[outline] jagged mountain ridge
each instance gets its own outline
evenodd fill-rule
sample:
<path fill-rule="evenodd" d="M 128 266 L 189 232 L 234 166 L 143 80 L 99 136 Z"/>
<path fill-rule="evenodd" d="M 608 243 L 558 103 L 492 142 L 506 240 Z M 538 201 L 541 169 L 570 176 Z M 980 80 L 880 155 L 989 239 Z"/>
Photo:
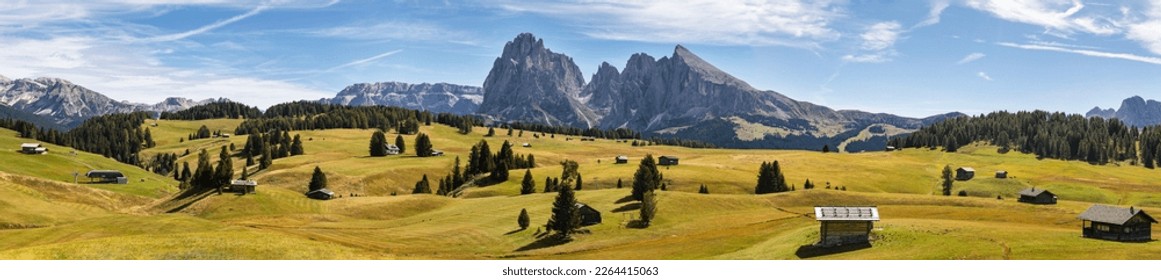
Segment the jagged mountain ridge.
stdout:
<path fill-rule="evenodd" d="M 348 86 L 341 91 L 333 98 L 323 98 L 318 101 L 322 103 L 355 106 L 372 106 L 379 105 L 400 107 L 419 110 L 426 110 L 434 112 L 462 114 L 471 114 L 476 112 L 483 100 L 483 89 L 479 87 L 441 83 L 431 84 L 427 83 L 415 84 L 396 82 L 382 82 L 378 83 L 360 83 Z"/>
<path fill-rule="evenodd" d="M 168 98 L 161 102 L 153 105 L 135 103 L 114 100 L 104 95 L 63 79 L 43 77 L 37 78 L 25 78 L 13 80 L 0 75 L 0 103 L 19 111 L 28 113 L 51 120 L 57 127 L 65 129 L 72 128 L 91 117 L 113 113 L 123 113 L 141 111 L 152 111 L 156 112 L 181 110 L 194 106 L 222 100 L 210 99 L 199 101 L 175 97 Z"/>
<path fill-rule="evenodd" d="M 484 102 L 478 112 L 503 120 L 610 129 L 627 128 L 655 135 L 669 135 L 705 141 L 728 147 L 802 148 L 817 149 L 825 145 L 836 146 L 875 124 L 898 128 L 884 131 L 911 131 L 923 125 L 963 114 L 953 113 L 918 119 L 848 110 L 836 111 L 823 106 L 797 101 L 777 92 L 760 90 L 714 66 L 683 46 L 677 44 L 672 55 L 658 59 L 644 53 L 632 54 L 622 72 L 607 62 L 601 64 L 588 83 L 583 83 L 570 57 L 544 49 L 543 41 L 525 32 L 507 44 L 502 55 L 496 60 L 484 88 Z M 894 134 L 885 133 L 877 136 L 883 139 Z M 576 84 L 583 85 L 578 91 Z"/>
<path fill-rule="evenodd" d="M 1086 113 L 1086 117 L 1101 117 L 1107 119 L 1115 118 L 1131 126 L 1142 127 L 1157 125 L 1161 124 L 1161 102 L 1154 100 L 1146 100 L 1139 96 L 1135 96 L 1124 99 L 1118 109 L 1109 108 L 1103 110 L 1099 107 L 1095 107 Z"/>

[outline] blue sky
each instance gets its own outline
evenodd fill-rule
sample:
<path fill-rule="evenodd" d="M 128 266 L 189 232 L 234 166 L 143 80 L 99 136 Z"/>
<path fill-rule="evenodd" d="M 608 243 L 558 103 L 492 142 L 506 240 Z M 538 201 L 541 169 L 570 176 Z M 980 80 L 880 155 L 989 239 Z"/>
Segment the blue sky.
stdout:
<path fill-rule="evenodd" d="M 618 0 L 556 1 L 271 1 L 177 0 L 15 1 L 0 2 L 0 75 L 15 78 L 48 76 L 64 78 L 120 100 L 153 103 L 171 95 L 199 99 L 222 96 L 262 107 L 293 100 L 329 97 L 351 83 L 384 81 L 435 82 L 481 85 L 504 43 L 522 32 L 533 32 L 553 50 L 571 56 L 588 78 L 604 60 L 621 69 L 631 53 L 644 52 L 658 57 L 671 55 L 675 44 L 682 44 L 711 63 L 758 88 L 838 109 L 855 109 L 917 117 L 953 111 L 975 114 L 999 110 L 1044 110 L 1083 113 L 1094 106 L 1113 107 L 1132 95 L 1161 100 L 1161 5 L 1143 1 L 1018 0 L 850 1 L 642 1 Z"/>

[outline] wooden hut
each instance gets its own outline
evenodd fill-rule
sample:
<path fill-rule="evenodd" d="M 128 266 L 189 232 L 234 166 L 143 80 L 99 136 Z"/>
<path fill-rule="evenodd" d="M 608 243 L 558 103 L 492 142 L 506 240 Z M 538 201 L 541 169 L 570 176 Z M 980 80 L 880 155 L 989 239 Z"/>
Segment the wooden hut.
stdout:
<path fill-rule="evenodd" d="M 577 203 L 576 206 L 579 212 L 581 221 L 580 224 L 582 226 L 587 226 L 601 223 L 602 221 L 600 212 L 590 206 L 586 204 L 581 203 Z"/>
<path fill-rule="evenodd" d="M 879 213 L 876 206 L 856 207 L 834 206 L 818 206 L 814 208 L 815 210 L 815 219 L 821 222 L 820 231 L 820 241 L 815 245 L 824 247 L 837 246 L 848 244 L 868 243 L 870 231 L 873 229 L 873 222 L 880 219 Z"/>
<path fill-rule="evenodd" d="M 627 164 L 629 159 L 628 158 L 628 157 L 624 155 L 620 155 L 615 158 L 615 163 L 618 164 Z"/>
<path fill-rule="evenodd" d="M 1004 179 L 1008 177 L 1008 172 L 1003 170 L 1000 170 L 995 172 L 995 178 Z"/>
<path fill-rule="evenodd" d="M 47 148 L 42 147 L 42 145 L 38 143 L 21 143 L 21 152 L 25 154 L 42 154 L 47 153 Z"/>
<path fill-rule="evenodd" d="M 386 144 L 385 147 L 386 153 L 389 155 L 397 155 L 401 153 L 401 149 L 397 146 L 392 144 Z"/>
<path fill-rule="evenodd" d="M 975 171 L 973 168 L 969 167 L 961 167 L 956 169 L 956 180 L 970 180 L 974 177 Z"/>
<path fill-rule="evenodd" d="M 91 170 L 86 173 L 86 177 L 90 178 L 90 182 L 109 183 L 123 184 L 127 184 L 128 180 L 122 172 L 115 170 Z"/>
<path fill-rule="evenodd" d="M 672 165 L 678 165 L 678 157 L 672 156 L 660 156 L 658 160 L 658 165 L 667 165 L 665 166 Z"/>
<path fill-rule="evenodd" d="M 1019 192 L 1018 202 L 1030 203 L 1033 204 L 1057 204 L 1057 196 L 1049 191 L 1044 189 L 1037 189 L 1033 186 L 1032 188 L 1026 189 Z"/>
<path fill-rule="evenodd" d="M 331 199 L 335 197 L 335 193 L 327 188 L 322 188 L 317 190 L 316 190 L 305 193 L 306 196 L 313 199 L 323 200 L 327 200 Z"/>
<path fill-rule="evenodd" d="M 1117 241 L 1151 241 L 1151 224 L 1158 222 L 1142 210 L 1133 207 L 1123 208 L 1105 205 L 1094 205 L 1078 216 L 1082 221 L 1082 232 L 1084 237 Z"/>
<path fill-rule="evenodd" d="M 254 193 L 256 192 L 256 187 L 258 183 L 254 180 L 250 180 L 231 180 L 230 191 L 243 194 Z"/>

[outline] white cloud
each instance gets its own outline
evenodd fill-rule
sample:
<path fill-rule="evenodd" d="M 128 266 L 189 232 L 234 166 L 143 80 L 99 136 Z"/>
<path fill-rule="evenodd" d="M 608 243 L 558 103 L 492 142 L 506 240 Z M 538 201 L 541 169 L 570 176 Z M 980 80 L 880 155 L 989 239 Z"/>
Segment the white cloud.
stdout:
<path fill-rule="evenodd" d="M 560 2 L 542 1 L 501 2 L 498 6 L 507 11 L 539 14 L 571 21 L 582 29 L 581 33 L 594 38 L 614 40 L 675 43 L 695 43 L 719 45 L 778 45 L 813 48 L 820 42 L 831 41 L 840 38 L 840 33 L 831 27 L 832 21 L 844 16 L 839 7 L 831 1 L 786 0 L 782 1 L 712 0 L 677 1 L 620 0 L 593 0 Z"/>
<path fill-rule="evenodd" d="M 988 81 L 992 81 L 993 79 L 986 73 L 981 71 L 977 73 L 977 76 L 982 79 Z"/>
<path fill-rule="evenodd" d="M 977 60 L 984 58 L 986 55 L 982 53 L 972 53 L 966 56 L 957 62 L 955 63 L 960 65 L 970 63 Z"/>
<path fill-rule="evenodd" d="M 1145 14 L 1146 19 L 1139 22 L 1132 23 L 1127 26 L 1127 30 L 1126 38 L 1136 41 L 1152 53 L 1157 54 L 1161 54 L 1161 4 L 1154 3 Z M 1122 8 L 1127 18 L 1129 13 L 1127 8 Z"/>
<path fill-rule="evenodd" d="M 340 69 L 360 65 L 372 62 L 395 54 L 402 52 L 401 48 L 400 50 L 396 50 L 390 51 L 383 53 L 370 57 L 350 62 L 342 65 L 336 66 L 326 70 L 325 72 L 331 72 Z"/>
<path fill-rule="evenodd" d="M 998 43 L 996 44 L 1003 46 L 1031 50 L 1051 51 L 1058 52 L 1077 54 L 1094 57 L 1119 59 L 1161 65 L 1161 57 L 1153 57 L 1124 53 L 1116 53 L 1092 50 L 1084 49 L 1073 49 L 1055 46 L 1043 45 L 1018 44 L 1005 42 Z"/>
<path fill-rule="evenodd" d="M 984 11 L 1004 20 L 1040 26 L 1045 28 L 1046 34 L 1058 36 L 1066 36 L 1073 33 L 1080 32 L 1098 35 L 1113 35 L 1121 32 L 1116 22 L 1108 17 L 1097 12 L 1081 13 L 1086 6 L 1079 0 L 967 0 L 967 6 L 978 10 Z"/>
<path fill-rule="evenodd" d="M 892 21 L 875 23 L 866 29 L 859 37 L 862 41 L 859 49 L 865 53 L 848 55 L 843 57 L 843 61 L 865 63 L 878 63 L 890 61 L 893 56 L 897 55 L 894 46 L 903 31 L 901 26 L 898 22 Z"/>
<path fill-rule="evenodd" d="M 361 40 L 382 40 L 389 41 L 393 40 L 412 41 L 444 41 L 467 45 L 473 45 L 477 44 L 467 35 L 462 32 L 448 29 L 435 24 L 423 22 L 393 21 L 386 22 L 376 22 L 372 23 L 364 22 L 341 26 L 304 31 L 304 33 L 321 37 L 330 37 Z"/>
<path fill-rule="evenodd" d="M 200 27 L 196 29 L 184 32 L 153 37 L 145 39 L 146 42 L 160 42 L 180 40 L 207 32 L 256 15 L 267 9 L 267 6 L 258 6 L 243 14 L 235 16 L 225 20 L 218 21 L 214 23 Z"/>
<path fill-rule="evenodd" d="M 944 10 L 950 6 L 950 0 L 933 0 L 927 17 L 922 21 L 913 26 L 912 29 L 929 26 L 937 24 L 941 21 L 941 15 Z"/>

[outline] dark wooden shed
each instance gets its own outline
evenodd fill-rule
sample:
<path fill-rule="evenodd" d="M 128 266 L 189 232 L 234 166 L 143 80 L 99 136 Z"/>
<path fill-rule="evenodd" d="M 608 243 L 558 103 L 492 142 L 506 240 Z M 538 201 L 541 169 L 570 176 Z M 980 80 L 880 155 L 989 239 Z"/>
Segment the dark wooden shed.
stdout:
<path fill-rule="evenodd" d="M 815 245 L 824 247 L 837 246 L 848 244 L 868 243 L 870 231 L 873 229 L 873 222 L 880 219 L 877 207 L 873 206 L 852 207 L 842 206 L 815 206 L 815 219 L 821 222 L 820 231 L 820 241 Z"/>
<path fill-rule="evenodd" d="M 618 164 L 624 164 L 628 163 L 628 157 L 624 155 L 620 155 L 615 158 L 615 163 Z"/>
<path fill-rule="evenodd" d="M 995 178 L 1004 179 L 1008 177 L 1008 172 L 1003 170 L 1000 170 L 995 172 Z"/>
<path fill-rule="evenodd" d="M 602 223 L 601 213 L 587 204 L 577 203 L 576 207 L 579 212 L 581 221 L 580 224 L 582 226 L 586 226 L 598 224 Z"/>
<path fill-rule="evenodd" d="M 305 193 L 306 196 L 313 199 L 323 200 L 327 200 L 331 199 L 335 197 L 335 193 L 327 188 L 323 188 Z"/>
<path fill-rule="evenodd" d="M 257 181 L 253 180 L 231 180 L 230 191 L 237 193 L 247 194 L 256 192 L 256 186 L 258 185 Z"/>
<path fill-rule="evenodd" d="M 1057 196 L 1049 191 L 1044 189 L 1037 189 L 1034 187 L 1032 188 L 1026 189 L 1019 192 L 1019 196 L 1018 201 L 1021 202 L 1035 204 L 1057 204 Z"/>
<path fill-rule="evenodd" d="M 1142 210 L 1134 207 L 1122 208 L 1105 205 L 1094 205 L 1078 216 L 1082 221 L 1082 232 L 1084 237 L 1091 238 L 1118 241 L 1151 241 L 1151 225 L 1158 222 Z"/>
<path fill-rule="evenodd" d="M 974 177 L 975 171 L 973 168 L 969 167 L 961 167 L 956 169 L 956 180 L 970 180 Z"/>
<path fill-rule="evenodd" d="M 127 184 L 128 181 L 126 177 L 122 172 L 115 170 L 91 170 L 86 173 L 86 177 L 90 178 L 90 182 L 111 183 L 123 184 Z"/>
<path fill-rule="evenodd" d="M 660 156 L 658 160 L 658 165 L 678 165 L 678 162 L 679 158 L 674 156 Z"/>

